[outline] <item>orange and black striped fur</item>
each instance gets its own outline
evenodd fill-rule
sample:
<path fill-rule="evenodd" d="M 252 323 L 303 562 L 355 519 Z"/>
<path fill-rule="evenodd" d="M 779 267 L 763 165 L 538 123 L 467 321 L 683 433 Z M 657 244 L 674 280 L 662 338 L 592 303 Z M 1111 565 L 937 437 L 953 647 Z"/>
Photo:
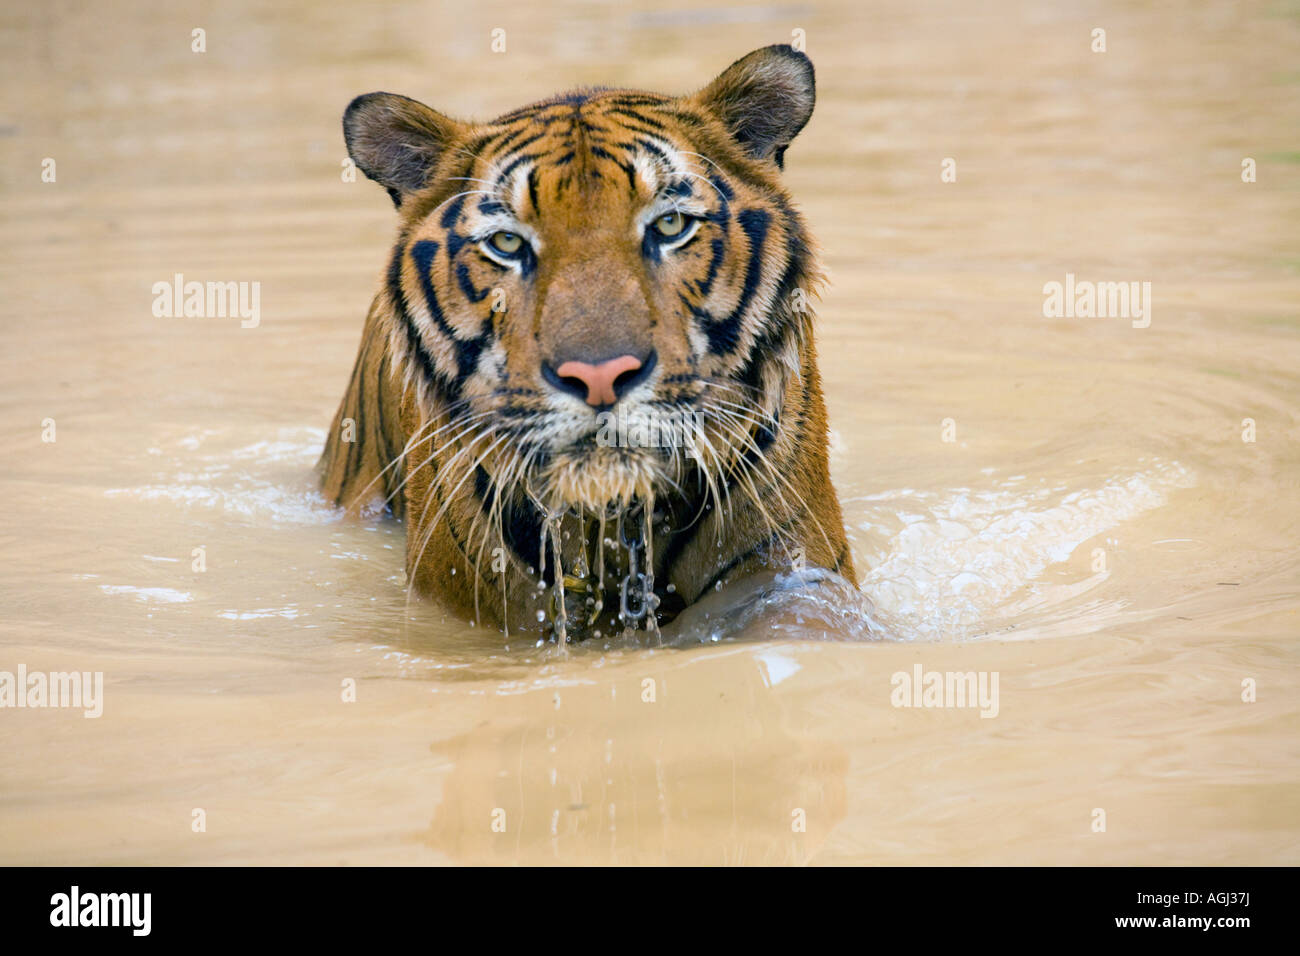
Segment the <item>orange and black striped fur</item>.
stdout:
<path fill-rule="evenodd" d="M 352 509 L 383 498 L 406 524 L 408 581 L 473 620 L 513 631 L 525 629 L 584 635 L 616 627 L 628 557 L 615 526 L 641 551 L 633 583 L 661 623 L 723 582 L 764 569 L 824 568 L 855 578 L 827 459 L 827 427 L 808 302 L 822 281 L 812 242 L 779 177 L 786 148 L 812 115 L 815 76 L 807 56 L 783 45 L 749 53 L 697 94 L 681 97 L 608 89 L 582 90 L 525 107 L 482 125 L 458 122 L 406 97 L 377 92 L 354 99 L 343 116 L 347 146 L 359 169 L 388 189 L 401 223 L 381 289 L 371 305 L 353 374 L 319 464 L 325 496 Z"/>

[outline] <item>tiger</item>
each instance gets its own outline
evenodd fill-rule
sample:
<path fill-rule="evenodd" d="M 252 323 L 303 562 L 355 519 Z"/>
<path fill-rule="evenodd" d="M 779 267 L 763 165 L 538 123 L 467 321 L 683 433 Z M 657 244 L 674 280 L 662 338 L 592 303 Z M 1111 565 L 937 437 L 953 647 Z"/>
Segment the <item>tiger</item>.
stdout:
<path fill-rule="evenodd" d="M 781 180 L 787 148 L 812 117 L 815 73 L 805 52 L 777 44 L 744 55 L 697 93 L 677 96 L 606 87 L 584 87 L 514 110 L 484 124 L 457 120 L 405 96 L 377 91 L 352 99 L 342 118 L 347 151 L 357 169 L 388 191 L 399 217 L 398 234 L 366 319 L 357 358 L 318 465 L 322 495 L 353 514 L 377 507 L 404 523 L 407 592 L 433 598 L 471 624 L 563 641 L 660 628 L 710 592 L 760 572 L 815 568 L 856 584 L 856 574 L 827 460 L 829 430 L 814 344 L 812 305 L 827 283 L 815 243 Z"/>

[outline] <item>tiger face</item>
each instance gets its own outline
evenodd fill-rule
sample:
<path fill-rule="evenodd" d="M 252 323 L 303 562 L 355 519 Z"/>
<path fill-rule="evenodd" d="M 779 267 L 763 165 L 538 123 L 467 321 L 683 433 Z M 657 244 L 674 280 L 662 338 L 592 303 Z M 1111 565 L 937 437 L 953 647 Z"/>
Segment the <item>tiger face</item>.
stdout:
<path fill-rule="evenodd" d="M 530 106 L 483 125 L 457 123 L 409 99 L 381 93 L 360 97 L 350 105 L 343 124 L 357 166 L 387 187 L 404 216 L 388 292 L 411 322 L 410 348 L 440 402 L 455 404 L 464 420 L 479 423 L 481 466 L 493 477 L 511 466 L 526 473 L 532 490 L 548 509 L 602 508 L 664 493 L 704 456 L 723 468 L 779 416 L 780 374 L 763 374 L 774 356 L 787 372 L 797 368 L 798 315 L 788 301 L 812 276 L 803 225 L 776 180 L 784 149 L 810 117 L 815 88 L 809 60 L 786 46 L 752 53 L 694 98 L 614 90 L 581 91 Z"/>
<path fill-rule="evenodd" d="M 593 616 L 617 602 L 593 567 L 604 569 L 604 520 L 634 514 L 645 524 L 626 544 L 622 602 L 631 578 L 644 590 L 641 608 L 679 608 L 727 577 L 782 561 L 853 573 L 826 461 L 826 426 L 807 301 L 822 280 L 804 224 L 780 181 L 784 152 L 811 116 L 815 96 L 812 63 L 788 46 L 773 46 L 743 57 L 696 94 L 678 97 L 616 89 L 586 89 L 536 103 L 480 125 L 457 121 L 406 97 L 377 92 L 354 99 L 343 117 L 348 151 L 360 170 L 386 188 L 400 212 L 399 231 L 353 375 L 322 459 L 325 491 L 340 502 L 381 482 L 397 512 L 408 516 L 408 577 L 418 587 L 479 614 L 479 592 L 500 588 L 505 621 L 542 588 L 578 588 Z M 350 446 L 337 431 L 358 421 L 362 439 Z M 491 574 L 484 570 L 483 554 L 505 555 Z"/>

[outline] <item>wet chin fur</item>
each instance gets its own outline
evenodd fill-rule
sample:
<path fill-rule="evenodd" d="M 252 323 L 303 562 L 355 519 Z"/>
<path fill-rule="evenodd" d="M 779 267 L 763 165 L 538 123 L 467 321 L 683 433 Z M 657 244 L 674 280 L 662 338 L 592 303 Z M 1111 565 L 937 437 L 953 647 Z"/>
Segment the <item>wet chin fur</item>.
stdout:
<path fill-rule="evenodd" d="M 609 505 L 625 506 L 635 498 L 650 500 L 665 484 L 669 463 L 649 450 L 597 446 L 577 453 L 569 452 L 556 455 L 543 476 L 544 498 L 550 507 L 557 510 L 578 507 L 597 512 Z"/>

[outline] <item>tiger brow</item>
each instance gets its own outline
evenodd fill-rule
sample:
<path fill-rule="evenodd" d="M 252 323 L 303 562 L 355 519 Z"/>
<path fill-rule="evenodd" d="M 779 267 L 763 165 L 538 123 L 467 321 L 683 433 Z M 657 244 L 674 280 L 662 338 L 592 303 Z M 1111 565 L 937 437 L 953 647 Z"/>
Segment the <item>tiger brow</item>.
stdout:
<path fill-rule="evenodd" d="M 667 151 L 643 137 L 639 137 L 631 143 L 620 144 L 629 154 L 648 157 L 651 169 L 660 183 L 654 191 L 654 198 L 676 200 L 690 196 L 693 192 L 688 177 L 684 177 L 670 162 Z"/>
<path fill-rule="evenodd" d="M 675 199 L 685 198 L 693 194 L 693 190 L 688 178 L 681 178 L 666 184 L 660 191 L 663 196 Z"/>

